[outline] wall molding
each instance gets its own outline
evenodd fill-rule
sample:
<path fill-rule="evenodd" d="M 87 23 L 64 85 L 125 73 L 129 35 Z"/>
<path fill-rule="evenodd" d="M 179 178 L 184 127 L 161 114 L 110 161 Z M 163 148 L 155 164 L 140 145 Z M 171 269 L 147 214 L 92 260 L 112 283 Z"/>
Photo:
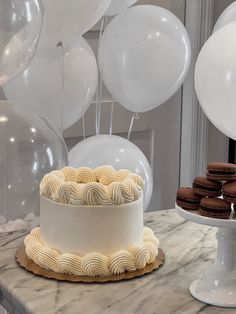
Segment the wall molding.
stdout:
<path fill-rule="evenodd" d="M 201 48 L 211 34 L 213 26 L 214 14 L 214 0 L 186 0 L 185 26 L 190 36 L 192 48 L 192 59 L 189 73 L 183 86 L 182 107 L 182 119 L 180 165 L 180 186 L 190 186 L 194 177 L 203 174 L 206 170 L 208 151 L 208 132 L 209 122 L 199 105 L 196 95 L 194 85 L 194 71 L 197 58 Z"/>

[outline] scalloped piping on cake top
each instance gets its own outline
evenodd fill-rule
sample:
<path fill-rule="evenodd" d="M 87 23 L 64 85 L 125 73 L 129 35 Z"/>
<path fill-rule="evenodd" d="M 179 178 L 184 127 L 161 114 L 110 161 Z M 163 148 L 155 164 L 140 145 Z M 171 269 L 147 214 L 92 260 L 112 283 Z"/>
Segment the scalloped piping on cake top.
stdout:
<path fill-rule="evenodd" d="M 76 169 L 72 167 L 66 167 L 60 170 L 57 170 L 45 175 L 40 185 L 40 194 L 52 200 L 63 204 L 96 206 L 97 205 L 121 205 L 135 201 L 141 197 L 144 185 L 143 179 L 138 175 L 133 173 L 128 170 L 123 169 L 116 171 L 112 166 L 103 166 L 94 169 L 83 167 Z"/>
<path fill-rule="evenodd" d="M 145 268 L 147 264 L 150 264 L 154 262 L 158 254 L 159 242 L 154 233 L 150 228 L 144 227 L 143 234 L 143 245 L 131 247 L 129 250 L 120 250 L 108 256 L 95 252 L 83 256 L 79 254 L 62 254 L 58 251 L 54 249 L 46 247 L 41 240 L 40 235 L 40 228 L 33 229 L 29 235 L 24 239 L 25 248 L 27 256 L 37 264 L 43 268 L 59 273 L 72 274 L 78 276 L 105 276 L 122 274 L 126 271 L 133 271 Z"/>

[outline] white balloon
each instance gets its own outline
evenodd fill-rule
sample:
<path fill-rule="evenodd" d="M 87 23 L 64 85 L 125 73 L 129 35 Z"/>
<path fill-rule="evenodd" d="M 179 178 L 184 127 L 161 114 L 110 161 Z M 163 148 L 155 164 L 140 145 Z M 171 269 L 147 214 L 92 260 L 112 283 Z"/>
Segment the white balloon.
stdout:
<path fill-rule="evenodd" d="M 42 6 L 40 0 L 0 0 L 0 86 L 4 85 L 23 71 L 26 67 L 36 51 L 38 40 L 40 35 L 43 18 Z"/>
<path fill-rule="evenodd" d="M 63 129 L 70 127 L 83 115 L 92 101 L 96 91 L 98 76 L 98 70 L 95 56 L 91 48 L 84 38 L 81 37 L 64 46 L 64 85 L 65 95 L 63 92 L 62 66 L 60 66 L 60 60 L 61 48 L 52 48 L 47 56 L 39 51 L 27 69 L 13 81 L 4 86 L 4 92 L 8 100 L 21 102 L 23 108 L 40 116 L 46 119 L 57 129 L 61 129 L 62 113 L 63 115 Z"/>
<path fill-rule="evenodd" d="M 55 44 L 60 41 L 64 41 L 63 42 L 72 36 L 77 36 L 83 34 L 96 24 L 104 14 L 108 8 L 112 0 L 43 0 L 45 11 L 44 30 L 43 34 L 49 36 L 54 43 Z"/>
<path fill-rule="evenodd" d="M 105 16 L 112 16 L 116 15 L 120 13 L 125 9 L 131 6 L 137 2 L 137 0 L 112 0 L 111 4 L 107 11 L 106 10 Z"/>
<path fill-rule="evenodd" d="M 141 150 L 135 145 L 129 141 L 121 137 L 112 135 L 100 135 L 96 136 L 93 136 L 81 142 L 72 149 L 69 153 L 69 165 L 75 167 L 87 166 L 93 168 L 104 165 L 112 165 L 116 170 L 123 169 L 127 169 L 140 175 L 143 179 L 145 183 L 144 198 L 144 208 L 147 209 L 151 200 L 153 189 L 153 177 L 151 168 L 147 159 Z"/>
<path fill-rule="evenodd" d="M 236 140 L 236 125 L 235 121 L 236 115 L 236 64 L 235 60 L 236 52 L 236 22 L 233 22 L 214 33 L 205 44 L 200 53 L 196 64 L 195 75 L 195 87 L 199 101 L 203 110 L 211 122 L 222 132 L 226 135 Z"/>
<path fill-rule="evenodd" d="M 236 21 L 236 1 L 235 1 L 225 9 L 218 19 L 215 25 L 213 32 L 217 31 L 218 30 L 228 24 L 232 22 Z"/>
<path fill-rule="evenodd" d="M 189 38 L 184 26 L 180 20 L 169 11 L 158 6 L 144 5 L 131 7 L 114 18 L 107 27 L 102 37 L 99 53 L 99 66 L 103 76 L 104 83 L 113 96 L 127 109 L 134 112 L 143 112 L 151 110 L 160 105 L 170 98 L 179 88 L 184 80 L 189 68 L 191 55 L 191 50 Z"/>

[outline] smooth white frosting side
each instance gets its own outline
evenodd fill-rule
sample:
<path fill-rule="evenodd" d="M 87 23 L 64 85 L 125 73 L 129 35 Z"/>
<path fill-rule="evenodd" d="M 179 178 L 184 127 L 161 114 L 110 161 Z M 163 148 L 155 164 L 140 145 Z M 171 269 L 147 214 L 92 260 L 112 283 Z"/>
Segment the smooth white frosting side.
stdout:
<path fill-rule="evenodd" d="M 110 205 L 106 206 L 102 205 L 91 206 L 85 205 L 70 205 L 58 203 L 41 196 L 40 199 L 40 215 L 41 237 L 43 241 L 47 246 L 56 248 L 63 253 L 68 253 L 68 252 L 88 254 L 94 252 L 100 252 L 101 254 L 108 255 L 120 250 L 127 249 L 131 246 L 138 245 L 142 245 L 143 241 L 143 201 L 142 197 L 136 201 L 131 203 L 126 203 L 122 205 Z M 93 203 L 95 197 L 100 199 L 102 204 L 106 196 L 102 194 L 94 195 L 92 191 L 92 196 L 88 194 L 88 202 Z M 71 196 L 71 192 L 66 189 L 64 195 L 64 202 L 67 202 Z M 107 202 L 111 203 L 108 197 Z"/>
<path fill-rule="evenodd" d="M 143 240 L 143 245 L 130 247 L 128 250 L 120 250 L 112 254 L 107 256 L 100 253 L 93 252 L 85 255 L 78 254 L 62 253 L 57 250 L 45 246 L 41 239 L 39 229 L 35 229 L 25 238 L 24 242 L 27 256 L 37 264 L 44 268 L 60 273 L 64 273 L 73 274 L 79 276 L 105 276 L 122 274 L 126 271 L 132 271 L 139 270 L 146 267 L 146 265 L 154 262 L 158 254 L 158 247 L 157 242 L 159 242 L 153 233 L 147 227 L 143 231 L 143 238 L 148 238 L 148 242 Z"/>

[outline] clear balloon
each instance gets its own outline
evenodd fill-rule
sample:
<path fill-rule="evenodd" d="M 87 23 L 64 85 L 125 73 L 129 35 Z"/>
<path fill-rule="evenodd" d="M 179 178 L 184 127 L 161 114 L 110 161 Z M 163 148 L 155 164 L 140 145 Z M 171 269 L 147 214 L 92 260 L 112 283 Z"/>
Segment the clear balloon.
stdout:
<path fill-rule="evenodd" d="M 63 119 L 63 129 L 70 127 L 83 115 L 92 101 L 96 92 L 98 76 L 98 71 L 96 59 L 92 50 L 84 38 L 79 37 L 64 45 L 63 49 L 55 47 L 43 53 L 39 50 L 29 66 L 23 73 L 10 83 L 4 86 L 4 92 L 8 100 L 21 102 L 24 109 L 47 119 L 58 131 L 61 127 L 61 122 Z M 64 60 L 60 64 L 60 55 L 63 55 L 64 50 Z M 64 93 L 63 90 L 63 77 L 62 73 L 64 67 Z"/>
<path fill-rule="evenodd" d="M 226 135 L 236 140 L 236 125 L 235 121 L 236 113 L 236 69 L 235 65 L 236 47 L 236 22 L 233 22 L 214 33 L 205 44 L 200 53 L 196 64 L 195 75 L 195 87 L 200 104 L 203 110 L 211 122 L 222 132 Z"/>
<path fill-rule="evenodd" d="M 116 15 L 120 13 L 124 10 L 131 6 L 137 2 L 137 0 L 112 0 L 111 4 L 107 11 L 106 10 L 105 16 L 112 16 Z"/>
<path fill-rule="evenodd" d="M 112 0 L 47 0 L 43 0 L 45 11 L 45 15 L 43 32 L 43 36 L 47 36 L 51 38 L 51 42 L 55 45 L 60 41 L 64 42 L 66 40 L 72 36 L 78 36 L 83 34 L 96 24 L 104 14 L 108 8 Z"/>
<path fill-rule="evenodd" d="M 144 208 L 147 210 L 151 200 L 153 189 L 153 177 L 150 165 L 147 159 L 141 150 L 135 145 L 129 141 L 121 137 L 112 135 L 99 135 L 88 138 L 77 145 L 69 152 L 69 165 L 76 167 L 87 166 L 93 168 L 104 165 L 112 165 L 116 170 L 123 169 L 127 169 L 140 175 L 145 182 L 144 199 Z"/>
<path fill-rule="evenodd" d="M 0 142 L 1 146 L 0 155 L 0 215 L 8 220 L 14 220 L 19 218 L 23 219 L 29 213 L 39 214 L 39 183 L 45 174 L 55 169 L 61 168 L 67 164 L 67 150 L 64 142 L 52 128 L 47 123 L 36 116 L 30 115 L 15 104 L 6 102 L 0 102 Z"/>
<path fill-rule="evenodd" d="M 104 83 L 114 98 L 118 100 L 122 106 L 133 112 L 143 112 L 151 110 L 165 102 L 179 89 L 185 78 L 189 68 L 191 56 L 191 50 L 189 37 L 182 22 L 174 15 L 169 11 L 157 6 L 145 5 L 131 7 L 114 18 L 107 27 L 102 37 L 99 52 L 99 66 L 103 76 Z"/>
<path fill-rule="evenodd" d="M 228 24 L 232 22 L 236 21 L 236 1 L 235 1 L 225 9 L 218 19 L 215 25 L 213 32 L 217 31 L 218 30 Z"/>
<path fill-rule="evenodd" d="M 0 87 L 15 77 L 25 69 L 34 54 L 36 50 L 38 40 L 40 35 L 43 17 L 42 8 L 40 0 L 0 0 Z"/>

